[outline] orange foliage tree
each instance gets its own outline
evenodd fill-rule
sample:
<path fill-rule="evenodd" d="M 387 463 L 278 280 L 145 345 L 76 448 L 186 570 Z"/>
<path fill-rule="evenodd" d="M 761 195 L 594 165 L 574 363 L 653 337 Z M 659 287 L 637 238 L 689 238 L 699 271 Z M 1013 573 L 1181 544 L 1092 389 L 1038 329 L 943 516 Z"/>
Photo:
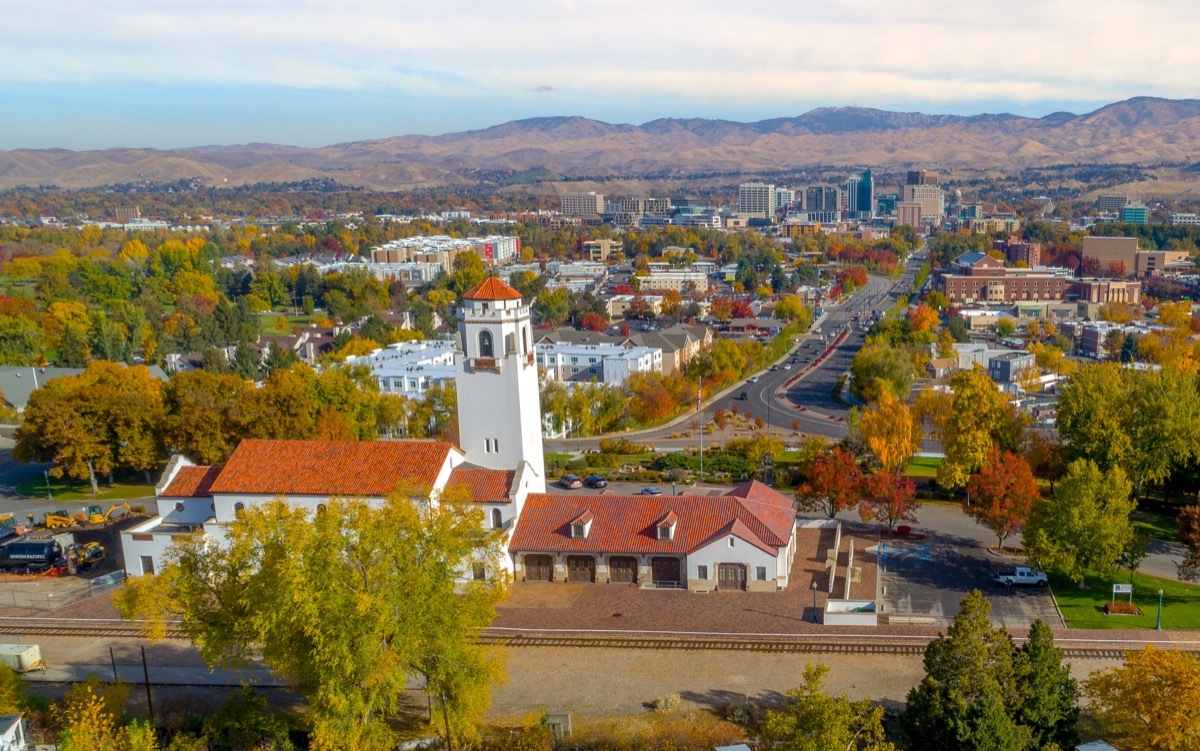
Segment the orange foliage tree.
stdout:
<path fill-rule="evenodd" d="M 972 475 L 968 483 L 968 501 L 963 510 L 979 523 L 990 527 L 997 536 L 999 549 L 1003 550 L 1004 541 L 1023 526 L 1030 513 L 1033 501 L 1039 496 L 1039 489 L 1029 464 L 1025 459 L 1008 452 L 1002 452 L 994 446 L 988 459 L 977 474 Z"/>

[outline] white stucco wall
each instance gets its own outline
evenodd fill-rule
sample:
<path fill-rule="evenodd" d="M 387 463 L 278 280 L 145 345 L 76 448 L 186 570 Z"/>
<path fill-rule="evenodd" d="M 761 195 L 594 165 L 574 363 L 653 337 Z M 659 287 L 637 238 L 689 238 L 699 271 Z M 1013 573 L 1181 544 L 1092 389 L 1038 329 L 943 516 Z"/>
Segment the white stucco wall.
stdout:
<path fill-rule="evenodd" d="M 158 515 L 168 521 L 176 523 L 201 523 L 214 516 L 215 511 L 212 497 L 204 497 L 200 498 L 169 498 L 157 500 Z M 182 504 L 182 510 L 177 510 L 177 504 Z"/>
<path fill-rule="evenodd" d="M 762 566 L 766 568 L 767 582 L 775 582 L 779 576 L 780 556 L 769 554 L 748 542 L 731 535 L 727 535 L 688 555 L 686 560 L 687 570 L 686 575 L 688 579 L 698 579 L 698 566 L 708 566 L 708 579 L 715 584 L 717 578 L 716 569 L 718 563 L 746 564 L 747 568 L 747 584 L 757 581 L 756 575 L 757 567 Z M 733 548 L 728 544 L 733 539 Z"/>

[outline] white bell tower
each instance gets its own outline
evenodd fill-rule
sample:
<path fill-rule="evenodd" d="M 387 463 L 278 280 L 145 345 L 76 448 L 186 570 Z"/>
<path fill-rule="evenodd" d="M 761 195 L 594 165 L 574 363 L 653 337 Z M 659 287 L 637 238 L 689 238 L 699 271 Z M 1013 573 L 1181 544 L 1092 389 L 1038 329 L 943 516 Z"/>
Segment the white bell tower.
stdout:
<path fill-rule="evenodd" d="M 522 475 L 529 474 L 528 492 L 546 492 L 538 374 L 529 306 L 518 291 L 496 277 L 489 277 L 466 293 L 458 315 L 458 348 L 455 356 L 460 444 L 470 463 L 489 469 L 515 470 Z"/>

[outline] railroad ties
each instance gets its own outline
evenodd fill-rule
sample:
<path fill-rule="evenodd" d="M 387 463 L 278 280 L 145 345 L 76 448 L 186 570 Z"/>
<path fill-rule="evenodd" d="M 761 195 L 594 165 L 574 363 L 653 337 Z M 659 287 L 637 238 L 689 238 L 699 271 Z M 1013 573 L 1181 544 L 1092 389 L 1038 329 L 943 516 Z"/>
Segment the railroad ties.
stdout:
<path fill-rule="evenodd" d="M 143 628 L 133 623 L 125 624 L 117 622 L 95 623 L 80 621 L 45 619 L 0 619 L 0 636 L 37 636 L 99 638 L 146 638 Z M 168 628 L 164 637 L 170 639 L 186 639 L 185 634 L 179 628 Z"/>

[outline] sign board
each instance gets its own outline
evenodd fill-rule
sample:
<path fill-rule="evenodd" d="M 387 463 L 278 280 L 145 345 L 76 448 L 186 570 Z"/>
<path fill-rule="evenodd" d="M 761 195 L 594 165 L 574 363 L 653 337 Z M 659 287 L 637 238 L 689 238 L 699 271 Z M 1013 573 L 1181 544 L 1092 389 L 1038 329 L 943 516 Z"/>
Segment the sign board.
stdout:
<path fill-rule="evenodd" d="M 1113 584 L 1113 594 L 1131 594 L 1133 590 L 1133 584 Z"/>

